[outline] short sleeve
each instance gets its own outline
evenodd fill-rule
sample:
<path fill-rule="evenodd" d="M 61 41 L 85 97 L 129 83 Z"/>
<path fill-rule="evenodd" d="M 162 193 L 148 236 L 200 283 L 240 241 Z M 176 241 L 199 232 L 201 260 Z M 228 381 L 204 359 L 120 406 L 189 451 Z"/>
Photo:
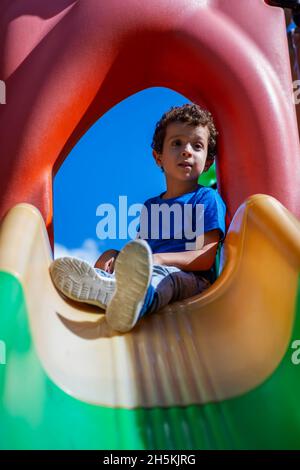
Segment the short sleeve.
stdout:
<path fill-rule="evenodd" d="M 204 233 L 215 229 L 219 229 L 221 233 L 221 242 L 224 238 L 226 229 L 225 226 L 226 206 L 219 193 L 215 190 L 211 188 L 207 188 L 207 190 L 199 202 L 204 205 Z"/>

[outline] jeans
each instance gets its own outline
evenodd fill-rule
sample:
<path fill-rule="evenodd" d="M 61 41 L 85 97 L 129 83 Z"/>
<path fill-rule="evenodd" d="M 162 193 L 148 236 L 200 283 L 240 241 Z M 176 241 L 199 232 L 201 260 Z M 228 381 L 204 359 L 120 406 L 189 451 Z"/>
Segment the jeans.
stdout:
<path fill-rule="evenodd" d="M 200 293 L 210 286 L 210 282 L 199 274 L 197 273 L 183 271 L 174 266 L 157 265 L 153 265 L 153 269 L 151 281 L 146 294 L 143 306 L 140 313 L 139 318 L 147 314 L 156 312 L 169 303 L 188 298 Z M 98 273 L 107 277 L 114 278 L 115 274 L 108 273 L 98 268 L 94 268 Z"/>

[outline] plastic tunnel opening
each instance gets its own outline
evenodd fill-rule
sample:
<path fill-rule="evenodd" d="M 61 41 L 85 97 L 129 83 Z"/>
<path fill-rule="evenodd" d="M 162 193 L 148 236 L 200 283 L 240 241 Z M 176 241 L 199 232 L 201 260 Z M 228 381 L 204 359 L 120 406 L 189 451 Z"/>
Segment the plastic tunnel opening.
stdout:
<path fill-rule="evenodd" d="M 134 221 L 138 219 L 139 213 L 136 204 L 142 204 L 147 198 L 165 191 L 165 180 L 152 155 L 151 143 L 156 123 L 164 113 L 173 106 L 178 106 L 191 101 L 186 97 L 168 88 L 156 87 L 146 89 L 131 96 L 120 102 L 101 117 L 83 136 L 73 148 L 55 175 L 53 188 L 54 257 L 67 256 L 79 257 L 93 264 L 103 251 L 112 248 L 119 250 L 133 237 Z M 208 172 L 202 174 L 198 183 L 217 188 L 214 164 Z M 114 219 L 111 229 L 99 225 L 102 216 L 109 213 Z"/>

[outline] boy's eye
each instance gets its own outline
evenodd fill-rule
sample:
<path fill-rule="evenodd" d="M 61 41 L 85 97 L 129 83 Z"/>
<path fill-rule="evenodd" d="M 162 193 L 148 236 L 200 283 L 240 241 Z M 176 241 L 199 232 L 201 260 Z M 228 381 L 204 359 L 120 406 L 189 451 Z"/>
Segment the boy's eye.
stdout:
<path fill-rule="evenodd" d="M 180 146 L 182 143 L 180 139 L 175 139 L 177 140 L 172 141 L 172 145 L 175 146 Z M 197 150 L 201 150 L 202 148 L 202 144 L 200 143 L 195 143 L 194 146 Z"/>
<path fill-rule="evenodd" d="M 202 148 L 202 144 L 198 143 L 196 143 L 195 146 L 195 148 L 200 150 Z"/>

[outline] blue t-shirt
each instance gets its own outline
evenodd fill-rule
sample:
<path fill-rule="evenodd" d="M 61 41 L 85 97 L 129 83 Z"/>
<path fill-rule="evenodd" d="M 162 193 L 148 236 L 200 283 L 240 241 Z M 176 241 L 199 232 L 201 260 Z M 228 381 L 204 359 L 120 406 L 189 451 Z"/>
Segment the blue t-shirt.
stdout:
<path fill-rule="evenodd" d="M 198 189 L 175 198 L 163 199 L 161 194 L 147 200 L 144 204 L 141 214 L 137 237 L 145 240 L 151 248 L 153 253 L 172 252 L 180 252 L 197 249 L 195 242 L 206 232 L 216 229 L 220 230 L 220 241 L 224 240 L 225 232 L 225 221 L 226 207 L 219 193 L 214 189 L 198 185 Z M 215 277 L 212 270 L 200 272 L 212 281 Z"/>

